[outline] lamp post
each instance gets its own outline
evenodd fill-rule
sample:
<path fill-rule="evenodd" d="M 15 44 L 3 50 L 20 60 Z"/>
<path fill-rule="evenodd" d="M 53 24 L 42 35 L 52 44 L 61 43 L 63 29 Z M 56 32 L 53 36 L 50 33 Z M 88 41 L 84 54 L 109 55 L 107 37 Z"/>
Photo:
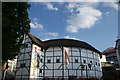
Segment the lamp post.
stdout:
<path fill-rule="evenodd" d="M 94 66 L 93 70 L 94 68 L 95 78 L 96 76 L 96 68 L 94 64 L 93 68 Z"/>
<path fill-rule="evenodd" d="M 90 69 L 91 71 L 92 64 L 88 64 L 88 66 Z"/>
<path fill-rule="evenodd" d="M 85 66 L 86 74 L 86 78 L 88 78 L 88 74 L 87 65 L 81 64 L 80 64 L 82 72 L 81 75 L 83 78 L 83 72 Z M 90 69 L 91 71 L 92 64 L 88 64 L 88 66 Z"/>
<path fill-rule="evenodd" d="M 91 71 L 92 64 L 89 63 L 88 66 L 90 69 Z M 89 72 L 90 72 L 90 71 L 89 70 Z M 90 73 L 89 74 L 90 76 Z"/>
<path fill-rule="evenodd" d="M 84 64 L 80 64 L 81 68 L 81 75 L 83 79 L 83 72 L 85 65 Z"/>
<path fill-rule="evenodd" d="M 88 78 L 87 66 L 86 64 L 86 77 Z"/>

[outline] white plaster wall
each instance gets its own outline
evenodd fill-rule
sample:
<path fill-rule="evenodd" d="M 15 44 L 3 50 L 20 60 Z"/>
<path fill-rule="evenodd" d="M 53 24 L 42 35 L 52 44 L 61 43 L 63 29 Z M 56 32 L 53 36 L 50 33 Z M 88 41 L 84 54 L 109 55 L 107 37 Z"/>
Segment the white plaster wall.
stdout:
<path fill-rule="evenodd" d="M 100 62 L 108 62 L 106 60 L 106 56 L 104 55 L 102 55 L 102 59 L 101 57 Z"/>
<path fill-rule="evenodd" d="M 18 54 L 18 61 L 20 60 L 24 60 L 23 59 L 24 54 L 20 54 L 19 56 Z"/>
<path fill-rule="evenodd" d="M 75 56 L 80 56 L 80 53 L 78 52 L 72 52 L 72 55 Z"/>
<path fill-rule="evenodd" d="M 55 76 L 62 76 L 62 70 L 55 70 L 54 73 Z"/>
<path fill-rule="evenodd" d="M 33 63 L 34 60 L 32 60 L 34 59 L 29 56 L 34 56 L 32 53 L 32 45 L 31 42 L 32 44 L 30 37 L 29 39 L 28 34 L 25 38 L 25 40 L 23 42 L 27 44 L 27 47 L 22 49 L 22 46 L 20 52 L 21 52 L 18 56 L 18 58 L 17 65 L 16 65 L 18 69 L 17 73 L 16 74 L 16 80 L 18 80 L 19 76 L 21 79 L 21 77 L 25 78 L 29 78 L 27 77 L 31 74 L 28 72 L 29 71 L 32 72 L 34 68 Z M 36 73 L 35 75 L 30 76 L 30 78 L 38 77 L 36 76 L 39 75 L 39 73 Z M 22 67 L 20 68 L 21 63 L 22 64 L 25 63 L 25 67 L 23 69 Z M 31 71 L 30 71 L 29 67 L 31 66 Z M 40 70 L 38 69 L 36 69 L 37 72 Z M 43 63 L 39 63 L 42 65 L 43 65 Z M 30 63 L 30 59 L 32 59 L 31 61 Z M 45 59 L 41 60 L 44 61 L 44 60 Z M 38 47 L 37 44 L 36 46 Z M 24 54 L 21 53 L 26 53 Z M 31 64 L 31 65 L 30 66 L 30 64 Z M 28 69 L 29 70 L 27 70 L 27 69 Z M 43 71 L 42 70 L 42 72 L 43 72 Z M 25 76 L 26 75 L 28 76 Z"/>
<path fill-rule="evenodd" d="M 26 59 L 30 59 L 30 55 L 27 53 L 28 54 L 23 54 L 25 55 L 24 58 Z"/>
<path fill-rule="evenodd" d="M 50 70 L 45 70 L 45 76 L 52 76 L 53 75 L 52 72 L 54 71 Z"/>
<path fill-rule="evenodd" d="M 100 65 L 99 57 L 100 57 L 99 54 L 90 50 L 82 49 L 81 52 L 81 57 L 82 55 L 81 59 L 83 64 L 87 66 L 87 69 L 89 68 L 88 65 L 90 62 L 91 60 L 92 62 L 92 66 L 90 71 L 88 70 L 88 76 L 93 77 L 91 76 L 95 76 L 95 70 L 94 72 L 95 68 L 97 70 L 101 70 L 100 66 L 99 67 L 98 62 Z M 81 76 L 81 70 L 80 70 L 77 70 L 77 74 L 76 75 L 76 70 L 75 71 L 74 69 L 76 69 L 79 67 L 79 68 L 79 69 L 81 69 L 81 67 L 78 66 L 80 65 L 81 60 L 80 62 L 80 56 L 79 49 L 74 47 L 72 49 L 72 55 L 71 52 L 71 48 L 69 48 L 69 53 L 70 59 L 69 57 L 70 62 L 73 62 L 74 64 L 73 66 L 73 70 L 71 70 L 69 70 L 69 75 L 74 75 Z M 61 48 L 57 47 L 58 48 L 54 47 L 54 51 L 58 51 L 56 52 L 54 52 L 54 56 L 62 56 L 62 53 Z M 68 72 L 67 68 L 70 69 L 72 69 L 72 63 L 69 64 L 65 66 L 67 67 L 63 67 L 65 68 L 64 73 L 65 76 L 68 76 Z M 46 53 L 46 57 L 52 56 L 53 56 L 53 52 L 51 51 L 53 51 L 53 47 L 50 48 L 49 47 Z M 53 58 L 51 57 L 51 63 L 47 63 L 47 57 L 46 60 L 46 65 L 50 68 L 48 69 L 53 69 L 53 65 L 52 61 L 53 63 Z M 61 73 L 62 75 L 62 70 L 54 70 L 54 76 L 62 76 Z M 56 63 L 56 58 L 54 58 L 54 69 L 58 69 L 58 67 L 63 63 Z M 52 76 L 52 70 L 46 70 L 46 71 L 45 75 L 48 76 Z M 96 71 L 96 75 L 98 76 L 102 76 L 101 74 L 103 73 L 101 72 Z M 83 75 L 86 76 L 86 66 L 84 71 L 83 69 Z M 75 58 L 78 57 L 78 63 L 75 63 Z M 62 57 L 60 57 L 60 62 L 62 62 Z M 86 63 L 83 63 L 83 60 L 86 60 Z M 71 57 L 71 55 L 74 56 L 76 57 Z M 62 67 L 59 68 L 62 69 Z M 97 66 L 96 64 L 97 61 Z"/>

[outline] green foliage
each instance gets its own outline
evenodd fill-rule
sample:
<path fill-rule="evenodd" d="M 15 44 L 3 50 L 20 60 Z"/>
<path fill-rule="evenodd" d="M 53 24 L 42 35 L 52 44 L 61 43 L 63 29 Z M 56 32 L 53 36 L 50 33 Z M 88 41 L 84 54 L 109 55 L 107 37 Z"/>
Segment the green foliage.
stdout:
<path fill-rule="evenodd" d="M 30 7 L 30 5 L 26 2 L 3 2 L 2 5 L 2 57 L 3 61 L 7 61 L 9 59 L 13 59 L 11 58 L 15 57 L 15 55 L 19 53 L 19 50 L 22 44 L 23 35 L 27 32 L 31 31 L 30 30 L 30 24 L 29 26 L 30 21 L 28 17 L 28 10 Z"/>

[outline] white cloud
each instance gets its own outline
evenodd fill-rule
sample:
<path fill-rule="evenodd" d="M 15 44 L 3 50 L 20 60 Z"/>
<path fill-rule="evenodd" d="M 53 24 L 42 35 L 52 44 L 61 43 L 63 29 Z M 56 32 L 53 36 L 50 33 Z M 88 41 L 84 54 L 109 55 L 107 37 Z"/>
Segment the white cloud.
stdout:
<path fill-rule="evenodd" d="M 67 9 L 72 9 L 78 6 L 77 3 L 68 3 L 70 4 L 66 5 Z"/>
<path fill-rule="evenodd" d="M 76 3 L 74 2 L 73 4 L 72 2 L 70 3 L 67 5 L 66 4 L 66 8 L 69 10 L 72 10 L 76 8 L 83 7 L 95 7 L 100 3 L 96 2 L 88 2 Z"/>
<path fill-rule="evenodd" d="M 66 39 L 71 39 L 80 40 L 78 39 L 73 37 L 67 36 L 63 37 Z"/>
<path fill-rule="evenodd" d="M 42 41 L 52 40 L 49 38 L 44 38 L 46 39 L 42 39 Z"/>
<path fill-rule="evenodd" d="M 77 33 L 79 29 L 84 28 L 82 29 L 86 28 L 90 28 L 101 18 L 102 12 L 101 12 L 95 8 L 94 8 L 91 6 L 87 7 L 89 6 L 84 6 L 83 4 L 80 6 L 76 6 L 77 9 L 76 10 L 77 13 L 73 13 L 75 14 L 71 16 L 70 17 L 67 21 L 68 26 L 67 24 L 66 29 L 68 32 Z"/>
<path fill-rule="evenodd" d="M 107 16 L 111 15 L 110 14 L 110 12 L 105 12 L 104 14 Z"/>
<path fill-rule="evenodd" d="M 103 6 L 114 8 L 116 10 L 118 10 L 118 3 L 114 2 L 105 2 L 104 1 Z"/>
<path fill-rule="evenodd" d="M 45 38 L 41 40 L 44 41 L 53 39 L 57 39 L 55 38 L 59 36 L 59 34 L 57 33 L 49 32 L 45 32 L 47 33 L 44 33 L 44 36 Z"/>
<path fill-rule="evenodd" d="M 40 24 L 36 22 L 37 23 L 33 23 L 31 22 L 30 24 L 31 28 L 35 28 L 33 29 L 38 28 L 43 29 L 43 25 Z"/>
<path fill-rule="evenodd" d="M 49 32 L 45 34 L 48 35 L 55 37 L 58 37 L 59 36 L 58 33 Z"/>
<path fill-rule="evenodd" d="M 46 3 L 47 8 L 50 10 L 58 10 L 58 8 L 53 6 L 51 3 Z"/>
<path fill-rule="evenodd" d="M 33 18 L 33 21 L 38 21 L 40 19 L 38 18 Z"/>
<path fill-rule="evenodd" d="M 31 28 L 35 28 L 33 29 L 37 28 L 44 29 L 42 24 L 39 24 L 38 22 L 39 18 L 35 18 L 34 17 L 33 22 L 30 23 Z"/>

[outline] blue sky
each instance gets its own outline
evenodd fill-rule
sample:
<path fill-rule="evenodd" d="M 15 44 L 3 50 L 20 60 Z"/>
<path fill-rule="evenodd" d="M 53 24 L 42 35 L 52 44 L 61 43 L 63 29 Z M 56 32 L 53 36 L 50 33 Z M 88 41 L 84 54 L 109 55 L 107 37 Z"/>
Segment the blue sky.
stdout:
<path fill-rule="evenodd" d="M 91 45 L 97 49 L 101 51 L 102 51 L 109 47 L 115 46 L 115 41 L 117 40 L 118 16 L 118 8 L 116 3 L 110 2 L 29 2 L 29 3 L 31 6 L 30 10 L 28 11 L 30 20 L 31 20 L 31 24 L 30 22 L 31 28 L 30 33 L 42 40 L 56 39 L 63 38 L 71 39 L 75 39 L 89 43 Z"/>

